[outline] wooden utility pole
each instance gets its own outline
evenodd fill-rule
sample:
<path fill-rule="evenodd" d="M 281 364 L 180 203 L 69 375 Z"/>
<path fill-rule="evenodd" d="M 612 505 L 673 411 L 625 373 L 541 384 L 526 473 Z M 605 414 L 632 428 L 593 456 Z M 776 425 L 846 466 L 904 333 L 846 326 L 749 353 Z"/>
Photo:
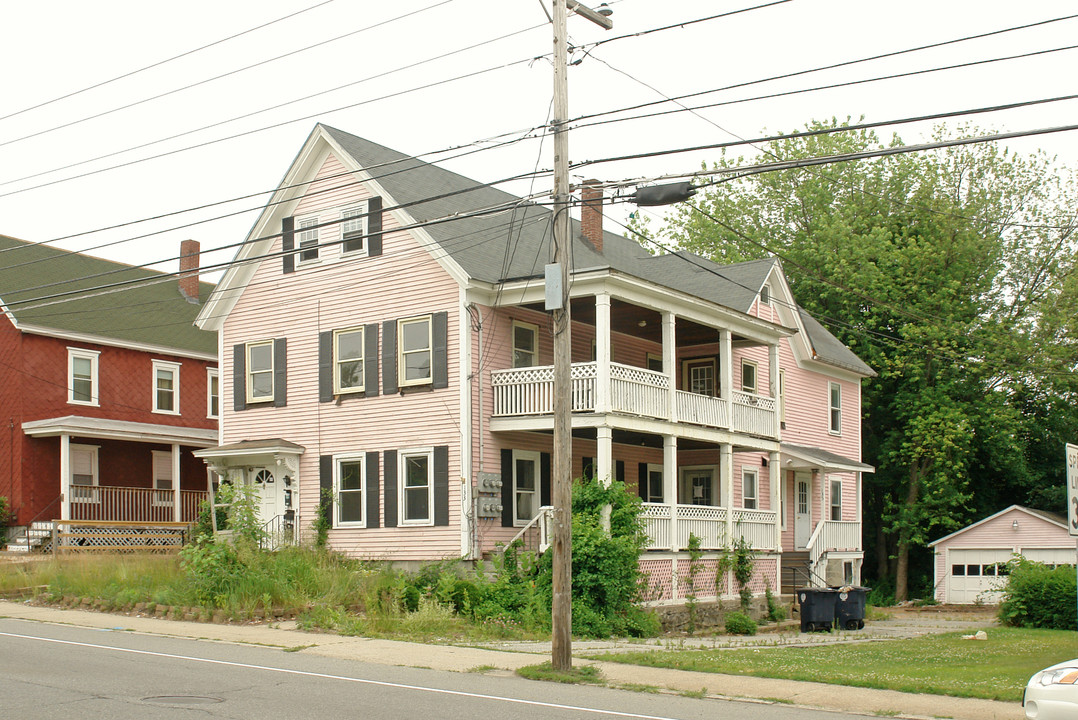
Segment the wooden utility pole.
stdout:
<path fill-rule="evenodd" d="M 568 142 L 567 7 L 607 29 L 612 28 L 612 22 L 606 17 L 581 5 L 575 0 L 555 0 L 553 17 L 554 33 L 554 99 L 553 109 L 554 147 L 554 209 L 552 267 L 547 271 L 547 283 L 558 283 L 556 296 L 552 297 L 548 284 L 548 308 L 551 312 L 553 335 L 554 388 L 553 417 L 552 501 L 554 510 L 552 541 L 552 667 L 561 672 L 572 668 L 571 641 L 571 476 L 572 454 L 571 419 L 571 325 L 569 295 L 570 192 Z"/>

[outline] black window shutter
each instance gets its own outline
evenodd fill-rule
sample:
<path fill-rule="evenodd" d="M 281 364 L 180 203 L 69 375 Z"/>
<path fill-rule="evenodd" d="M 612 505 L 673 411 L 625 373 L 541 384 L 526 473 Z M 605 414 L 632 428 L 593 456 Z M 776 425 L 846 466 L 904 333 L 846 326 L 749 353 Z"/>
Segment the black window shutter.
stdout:
<path fill-rule="evenodd" d="M 332 509 L 334 500 L 333 493 L 333 459 L 331 455 L 322 455 L 319 459 L 319 484 L 320 488 L 319 509 L 332 524 L 333 520 L 333 514 Z"/>
<path fill-rule="evenodd" d="M 382 210 L 382 198 L 377 196 L 369 198 L 368 203 L 367 230 L 368 234 L 367 243 L 369 256 L 378 256 L 382 254 L 382 233 L 383 229 Z"/>
<path fill-rule="evenodd" d="M 625 462 L 621 460 L 617 460 L 615 464 L 615 480 L 624 483 L 625 481 Z"/>
<path fill-rule="evenodd" d="M 396 393 L 398 389 L 397 374 L 397 347 L 396 332 L 397 324 L 395 319 L 383 322 L 382 351 L 382 377 L 383 393 L 387 395 Z"/>
<path fill-rule="evenodd" d="M 551 453 L 540 453 L 540 506 L 551 506 L 551 487 L 552 483 L 551 478 Z"/>
<path fill-rule="evenodd" d="M 448 360 L 447 356 L 448 334 L 448 315 L 445 311 L 432 314 L 432 336 L 433 340 L 432 355 L 432 387 L 436 389 L 448 387 Z"/>
<path fill-rule="evenodd" d="M 318 375 L 319 403 L 332 402 L 334 398 L 333 365 L 333 331 L 324 331 L 319 333 L 318 346 Z"/>
<path fill-rule="evenodd" d="M 582 472 L 581 477 L 586 480 L 594 480 L 594 471 L 593 458 L 589 457 L 584 457 L 582 460 Z"/>
<path fill-rule="evenodd" d="M 386 450 L 383 454 L 384 498 L 384 525 L 388 528 L 397 526 L 397 450 Z"/>
<path fill-rule="evenodd" d="M 449 489 L 448 466 L 448 446 L 434 446 L 433 454 L 434 468 L 433 486 L 434 500 L 434 512 L 433 525 L 438 526 L 449 526 Z"/>
<path fill-rule="evenodd" d="M 501 452 L 501 473 L 502 485 L 501 489 L 502 527 L 514 527 L 513 510 L 514 486 L 513 450 L 504 448 Z"/>
<path fill-rule="evenodd" d="M 379 369 L 378 346 L 378 323 L 366 324 L 364 330 L 364 376 L 365 396 L 370 397 L 377 396 L 379 392 Z"/>
<path fill-rule="evenodd" d="M 648 468 L 647 463 L 639 463 L 638 484 L 638 492 L 639 496 L 644 502 L 648 501 L 649 494 L 648 483 Z"/>
<path fill-rule="evenodd" d="M 294 272 L 295 266 L 295 255 L 291 252 L 294 248 L 294 217 L 289 216 L 282 220 L 282 257 L 283 271 L 285 274 Z"/>
<path fill-rule="evenodd" d="M 234 410 L 238 412 L 246 409 L 246 347 L 243 343 L 234 345 L 233 390 Z"/>
<path fill-rule="evenodd" d="M 366 453 L 366 476 L 365 480 L 366 528 L 378 528 L 380 519 L 379 496 L 379 456 L 377 452 Z"/>
<path fill-rule="evenodd" d="M 287 363 L 286 338 L 278 338 L 273 340 L 274 366 L 274 401 L 273 403 L 275 407 L 282 407 L 286 406 L 287 398 Z"/>

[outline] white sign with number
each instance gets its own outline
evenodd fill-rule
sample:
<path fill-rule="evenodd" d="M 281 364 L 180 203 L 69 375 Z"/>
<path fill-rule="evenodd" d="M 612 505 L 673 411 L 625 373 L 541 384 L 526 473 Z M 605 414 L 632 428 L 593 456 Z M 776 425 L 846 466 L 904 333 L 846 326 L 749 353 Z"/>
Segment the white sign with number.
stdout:
<path fill-rule="evenodd" d="M 1068 529 L 1071 536 L 1078 536 L 1078 446 L 1067 443 L 1066 448 L 1067 507 Z"/>

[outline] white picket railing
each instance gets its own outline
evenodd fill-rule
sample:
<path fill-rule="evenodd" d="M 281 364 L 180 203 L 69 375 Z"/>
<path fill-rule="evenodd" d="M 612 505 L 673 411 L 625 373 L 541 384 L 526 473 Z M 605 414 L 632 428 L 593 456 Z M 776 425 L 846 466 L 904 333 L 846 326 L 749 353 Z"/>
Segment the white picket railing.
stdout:
<path fill-rule="evenodd" d="M 745 539 L 753 550 L 778 550 L 775 546 L 776 535 L 775 530 L 777 515 L 776 511 L 737 509 L 733 510 L 734 533 Z"/>
<path fill-rule="evenodd" d="M 678 422 L 732 430 L 764 437 L 775 437 L 777 404 L 775 398 L 737 391 L 730 400 L 677 390 L 675 396 Z M 670 377 L 665 374 L 618 363 L 609 363 L 609 412 L 629 414 L 663 420 L 670 419 L 669 402 Z M 553 413 L 554 366 L 536 366 L 495 371 L 491 374 L 494 393 L 494 417 L 549 415 Z M 596 408 L 597 363 L 573 363 L 572 368 L 572 412 L 594 412 Z"/>
<path fill-rule="evenodd" d="M 682 550 L 688 547 L 690 533 L 700 539 L 700 548 L 706 550 L 717 550 L 730 546 L 726 541 L 726 527 L 727 511 L 726 507 L 679 504 L 672 507 L 676 514 L 678 543 L 676 549 L 671 545 L 673 521 L 670 505 L 663 503 L 644 503 L 642 516 L 648 541 L 646 547 L 651 550 Z M 775 544 L 777 515 L 775 511 L 734 509 L 732 515 L 734 537 L 743 537 L 753 550 L 766 551 L 776 550 Z"/>
<path fill-rule="evenodd" d="M 861 530 L 861 523 L 856 521 L 823 521 L 818 524 L 808 542 L 809 562 L 810 570 L 814 575 L 823 578 L 821 565 L 828 552 L 857 551 L 862 551 Z"/>
<path fill-rule="evenodd" d="M 671 530 L 672 526 L 671 515 L 671 509 L 669 505 L 658 503 L 643 503 L 642 519 L 644 524 L 645 532 L 648 539 L 647 550 L 669 550 L 671 546 Z"/>

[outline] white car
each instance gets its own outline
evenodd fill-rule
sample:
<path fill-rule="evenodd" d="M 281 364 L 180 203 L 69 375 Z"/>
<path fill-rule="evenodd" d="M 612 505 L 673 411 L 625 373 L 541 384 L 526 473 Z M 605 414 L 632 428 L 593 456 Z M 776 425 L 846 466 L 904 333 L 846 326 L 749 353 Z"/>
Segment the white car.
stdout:
<path fill-rule="evenodd" d="M 1023 696 L 1023 706 L 1027 720 L 1073 720 L 1078 717 L 1078 659 L 1058 663 L 1033 675 L 1027 684 Z"/>

